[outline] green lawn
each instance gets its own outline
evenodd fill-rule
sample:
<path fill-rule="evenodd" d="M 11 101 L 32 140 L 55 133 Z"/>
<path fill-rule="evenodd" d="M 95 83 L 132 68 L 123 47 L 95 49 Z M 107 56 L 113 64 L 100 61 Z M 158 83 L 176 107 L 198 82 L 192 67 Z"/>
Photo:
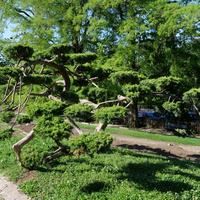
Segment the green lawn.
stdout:
<path fill-rule="evenodd" d="M 140 138 L 144 138 L 153 140 L 160 141 L 172 142 L 180 144 L 186 144 L 191 145 L 200 146 L 200 139 L 196 138 L 188 137 L 182 137 L 169 135 L 165 135 L 154 133 L 147 132 L 135 130 L 130 129 L 126 128 L 115 128 L 107 127 L 105 131 L 111 134 L 117 134 L 129 136 Z M 87 130 L 92 131 L 95 129 L 95 125 L 93 125 L 83 124 L 79 123 L 80 127 Z"/>
<path fill-rule="evenodd" d="M 20 188 L 31 197 L 38 200 L 124 200 L 200 200 L 200 164 L 190 161 L 184 161 L 173 159 L 169 159 L 164 157 L 148 154 L 137 153 L 122 149 L 115 149 L 107 154 L 100 154 L 96 155 L 92 158 L 88 156 L 72 157 L 66 156 L 56 160 L 48 166 L 44 166 L 34 171 L 35 177 L 34 179 L 28 180 L 20 184 Z M 0 141 L 0 171 L 14 180 L 18 180 L 22 177 L 26 170 L 22 169 L 16 162 L 10 146 L 19 138 L 12 137 L 12 139 L 4 141 Z"/>

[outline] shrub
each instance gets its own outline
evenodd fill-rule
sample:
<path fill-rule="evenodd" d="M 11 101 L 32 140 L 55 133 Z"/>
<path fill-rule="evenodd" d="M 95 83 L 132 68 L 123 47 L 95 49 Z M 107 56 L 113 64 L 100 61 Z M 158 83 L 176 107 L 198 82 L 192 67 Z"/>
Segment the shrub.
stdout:
<path fill-rule="evenodd" d="M 70 106 L 65 109 L 65 115 L 69 116 L 77 120 L 78 121 L 83 121 L 88 122 L 92 121 L 92 113 L 93 107 L 88 105 L 79 104 L 75 104 Z"/>
<path fill-rule="evenodd" d="M 73 152 L 75 153 L 80 151 L 80 153 L 86 153 L 91 155 L 95 153 L 99 153 L 109 151 L 113 140 L 111 136 L 110 135 L 103 132 L 97 132 L 99 133 L 91 134 L 91 133 L 80 135 L 79 137 L 73 138 L 68 141 L 68 145 L 69 145 L 71 152 Z"/>
<path fill-rule="evenodd" d="M 95 115 L 95 119 L 98 121 L 104 121 L 108 123 L 113 122 L 115 122 L 115 120 L 123 120 L 124 116 L 125 118 L 126 112 L 126 108 L 125 108 L 121 106 L 114 106 L 110 107 L 107 107 L 101 108 L 96 111 L 94 115 Z"/>
<path fill-rule="evenodd" d="M 66 138 L 70 138 L 69 137 L 71 133 L 72 128 L 69 124 L 64 122 L 63 118 L 59 117 L 47 116 L 43 116 L 38 119 L 37 127 L 36 125 L 35 131 L 36 133 L 45 138 L 51 137 L 58 145 L 60 143 L 62 139 Z"/>
<path fill-rule="evenodd" d="M 100 88 L 93 87 L 89 88 L 89 90 L 87 94 L 89 100 L 95 102 L 99 102 L 106 101 L 108 96 L 108 90 L 103 88 Z"/>
<path fill-rule="evenodd" d="M 73 54 L 69 54 L 69 56 L 71 60 L 80 64 L 89 63 L 96 59 L 97 57 L 98 56 L 94 53 L 88 52 L 84 53 L 81 53 L 77 54 L 79 53 Z"/>
<path fill-rule="evenodd" d="M 18 124 L 29 123 L 32 121 L 32 120 L 29 115 L 22 114 L 18 116 L 17 121 Z"/>
<path fill-rule="evenodd" d="M 16 45 L 11 45 L 5 48 L 4 49 L 4 53 L 8 59 L 12 59 L 16 60 L 23 59 L 27 59 L 31 57 L 34 51 L 33 48 L 32 48 L 28 46 L 24 46 L 19 44 L 14 44 Z"/>
<path fill-rule="evenodd" d="M 26 145 L 25 145 L 21 154 L 21 160 L 23 167 L 30 169 L 35 169 L 41 166 L 43 163 L 44 158 L 47 156 L 49 151 L 52 150 L 53 146 L 54 145 L 52 140 L 46 139 L 48 140 L 43 140 L 40 136 L 36 135 L 32 141 Z"/>
<path fill-rule="evenodd" d="M 46 101 L 48 102 L 37 104 L 30 104 L 27 106 L 27 110 L 26 110 L 28 114 L 31 118 L 38 117 L 44 115 L 62 115 L 64 110 L 65 104 L 59 102 L 53 101 Z"/>
<path fill-rule="evenodd" d="M 0 140 L 4 140 L 10 138 L 12 136 L 13 130 L 14 129 L 9 128 L 1 131 L 0 132 Z"/>
<path fill-rule="evenodd" d="M 21 162 L 23 167 L 27 168 L 28 169 L 34 169 L 40 166 L 42 163 L 45 153 L 45 152 L 40 150 L 37 148 L 33 146 L 34 147 L 30 147 L 25 150 L 27 151 L 23 151 L 22 156 Z"/>
<path fill-rule="evenodd" d="M 69 91 L 67 92 L 62 92 L 60 93 L 62 100 L 64 100 L 67 104 L 78 103 L 79 101 L 79 97 L 76 93 Z"/>
<path fill-rule="evenodd" d="M 141 81 L 139 80 L 143 80 L 145 77 L 142 75 L 135 71 L 117 71 L 119 72 L 115 72 L 110 75 L 112 80 L 117 83 L 122 84 L 137 84 Z"/>
<path fill-rule="evenodd" d="M 182 112 L 181 111 L 181 102 L 179 101 L 175 102 L 171 102 L 167 101 L 163 103 L 163 108 L 167 111 L 173 113 L 175 117 L 177 117 L 181 116 Z"/>
<path fill-rule="evenodd" d="M 14 113 L 10 111 L 5 111 L 7 112 L 3 112 L 0 114 L 0 118 L 2 122 L 9 123 L 11 120 L 15 115 Z"/>

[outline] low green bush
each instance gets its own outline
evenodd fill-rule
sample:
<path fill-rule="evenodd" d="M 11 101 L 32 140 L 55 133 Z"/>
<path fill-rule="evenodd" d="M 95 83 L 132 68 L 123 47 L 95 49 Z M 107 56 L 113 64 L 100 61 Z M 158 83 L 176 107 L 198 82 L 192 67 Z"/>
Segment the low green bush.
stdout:
<path fill-rule="evenodd" d="M 68 139 L 71 133 L 72 128 L 71 125 L 65 122 L 64 122 L 63 118 L 59 117 L 47 116 L 43 116 L 38 119 L 36 128 L 35 129 L 35 133 L 43 137 L 44 138 L 49 138 L 53 139 L 56 143 L 56 144 L 60 144 L 63 138 Z"/>
<path fill-rule="evenodd" d="M 35 135 L 34 139 L 29 143 L 26 145 L 25 145 L 21 154 L 21 160 L 23 167 L 27 168 L 28 169 L 36 169 L 43 166 L 44 162 L 43 164 L 44 159 L 48 154 L 54 147 L 55 146 L 53 141 L 50 139 L 44 139 L 38 135 Z"/>
<path fill-rule="evenodd" d="M 13 129 L 9 128 L 8 129 L 2 130 L 0 132 L 0 140 L 4 140 L 10 138 L 11 138 L 13 131 Z"/>
<path fill-rule="evenodd" d="M 90 101 L 99 103 L 100 102 L 106 101 L 108 99 L 108 95 L 109 93 L 107 89 L 103 88 L 90 87 L 87 93 L 87 96 Z"/>
<path fill-rule="evenodd" d="M 22 114 L 17 117 L 17 122 L 18 124 L 29 123 L 32 121 L 31 117 L 28 115 Z"/>
<path fill-rule="evenodd" d="M 78 121 L 91 122 L 92 120 L 93 115 L 92 113 L 93 107 L 88 105 L 79 104 L 75 104 L 70 106 L 65 109 L 65 115 L 71 117 L 76 120 Z"/>
<path fill-rule="evenodd" d="M 68 141 L 68 145 L 70 148 L 71 152 L 78 153 L 86 153 L 90 155 L 97 153 L 106 152 L 110 150 L 113 139 L 112 138 L 109 134 L 103 132 L 100 132 L 91 134 L 93 133 L 84 134 L 74 138 L 72 138 Z"/>
<path fill-rule="evenodd" d="M 108 123 L 115 122 L 117 120 L 123 120 L 126 114 L 126 108 L 125 108 L 121 106 L 113 106 L 111 107 L 104 107 L 97 110 L 94 115 L 97 122 L 98 121 L 104 121 Z"/>
<path fill-rule="evenodd" d="M 65 107 L 65 104 L 51 100 L 43 103 L 35 104 L 30 104 L 28 105 L 26 110 L 28 115 L 32 118 L 36 117 L 36 118 L 43 115 L 62 115 Z"/>
<path fill-rule="evenodd" d="M 33 169 L 37 168 L 41 165 L 42 165 L 43 160 L 45 153 L 45 152 L 40 149 L 37 148 L 33 146 L 28 148 L 22 153 L 22 157 L 21 162 L 22 162 L 22 166 L 28 169 Z"/>
<path fill-rule="evenodd" d="M 13 112 L 9 111 L 4 111 L 6 112 L 1 112 L 0 117 L 0 119 L 2 122 L 9 123 L 11 120 L 15 115 Z"/>

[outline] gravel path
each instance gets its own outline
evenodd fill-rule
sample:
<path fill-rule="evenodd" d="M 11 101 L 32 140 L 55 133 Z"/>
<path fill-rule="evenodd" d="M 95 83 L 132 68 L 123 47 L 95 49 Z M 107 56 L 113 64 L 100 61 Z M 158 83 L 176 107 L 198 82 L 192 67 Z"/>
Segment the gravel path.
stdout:
<path fill-rule="evenodd" d="M 150 140 L 149 139 L 137 138 L 115 134 L 113 134 L 114 141 L 113 144 L 114 146 L 125 147 L 133 150 L 145 152 L 149 152 L 169 157 L 183 158 L 191 160 L 200 160 L 200 146 L 195 146 L 179 144 L 166 142 Z"/>
<path fill-rule="evenodd" d="M 31 199 L 26 196 L 26 195 L 22 193 L 18 190 L 17 185 L 7 180 L 5 177 L 1 176 L 0 177 L 0 200 L 29 200 Z"/>

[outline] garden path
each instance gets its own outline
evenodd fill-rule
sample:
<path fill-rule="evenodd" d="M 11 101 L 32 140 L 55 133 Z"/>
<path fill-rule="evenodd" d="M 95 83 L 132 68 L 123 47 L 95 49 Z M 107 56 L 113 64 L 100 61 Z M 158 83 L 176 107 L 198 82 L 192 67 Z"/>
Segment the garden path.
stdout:
<path fill-rule="evenodd" d="M 128 148 L 129 149 L 138 151 L 143 152 L 148 152 L 169 157 L 192 160 L 200 160 L 200 146 L 185 145 L 181 144 L 171 143 L 167 142 L 150 140 L 151 139 L 138 138 L 129 136 L 125 136 L 116 134 L 112 134 L 113 138 L 114 138 L 113 145 L 113 146 L 124 147 Z"/>
<path fill-rule="evenodd" d="M 31 199 L 26 196 L 26 195 L 21 192 L 20 191 L 17 187 L 17 185 L 7 180 L 8 179 L 1 175 L 0 176 L 0 200 L 29 200 Z"/>

